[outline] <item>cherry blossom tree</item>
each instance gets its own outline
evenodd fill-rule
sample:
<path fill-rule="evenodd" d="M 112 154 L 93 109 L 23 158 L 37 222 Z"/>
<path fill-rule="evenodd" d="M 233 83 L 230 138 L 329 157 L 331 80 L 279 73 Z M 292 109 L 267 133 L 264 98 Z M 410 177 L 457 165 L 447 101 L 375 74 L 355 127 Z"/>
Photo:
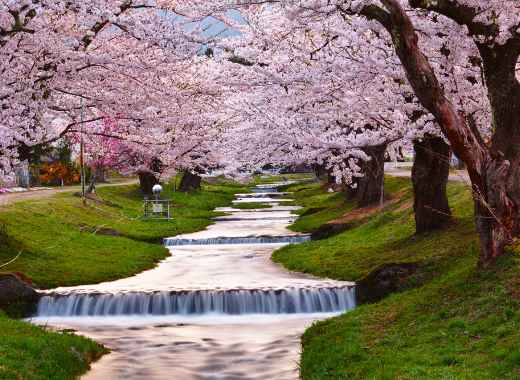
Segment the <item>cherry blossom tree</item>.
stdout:
<path fill-rule="evenodd" d="M 107 115 L 114 115 L 121 130 L 118 135 L 132 142 L 138 141 L 144 146 L 158 145 L 161 151 L 183 148 L 184 140 L 176 139 L 176 135 L 184 135 L 184 127 L 194 131 L 197 115 L 201 120 L 199 97 L 201 102 L 207 100 L 195 78 L 191 77 L 199 60 L 197 53 L 203 40 L 198 40 L 201 30 L 195 26 L 188 30 L 166 6 L 170 2 L 126 0 L 59 1 L 51 0 L 13 1 L 1 0 L 0 5 L 0 93 L 1 175 L 8 175 L 16 159 L 25 159 L 35 145 L 49 143 L 69 133 L 78 132 L 80 124 L 94 126 Z M 198 123 L 195 127 L 203 129 L 208 124 Z"/>
<path fill-rule="evenodd" d="M 362 149 L 372 145 L 384 145 L 402 137 L 401 131 L 385 124 L 404 119 L 406 115 L 394 105 L 396 96 L 387 96 L 401 86 L 389 77 L 363 68 L 366 80 L 377 85 L 381 92 L 356 91 L 356 87 L 361 85 L 354 70 L 344 70 L 350 65 L 362 67 L 355 61 L 360 57 L 340 39 L 327 40 L 328 31 L 318 31 L 313 39 L 297 31 L 291 31 L 291 39 L 279 38 L 281 28 L 285 28 L 292 23 L 282 14 L 276 19 L 263 15 L 247 15 L 249 25 L 256 24 L 253 30 L 243 30 L 241 39 L 231 38 L 221 42 L 220 48 L 231 52 L 222 54 L 214 69 L 213 79 L 221 82 L 221 88 L 228 88 L 230 100 L 222 107 L 230 112 L 225 116 L 234 126 L 236 141 L 228 145 L 239 147 L 236 161 L 245 164 L 248 159 L 256 167 L 271 163 L 282 165 L 291 163 L 326 164 L 338 181 L 350 182 L 359 169 L 357 161 L 362 158 L 368 161 L 368 155 Z M 381 101 L 380 113 L 371 113 L 367 104 Z M 351 55 L 345 59 L 336 59 L 343 53 Z M 336 66 L 336 70 L 329 69 L 332 61 Z M 381 52 L 374 46 L 371 53 Z M 346 89 L 343 83 L 348 83 L 352 86 Z M 315 25 L 317 30 L 321 27 L 318 21 Z M 277 48 L 267 48 L 269 43 Z M 231 83 L 229 77 L 235 78 Z"/>

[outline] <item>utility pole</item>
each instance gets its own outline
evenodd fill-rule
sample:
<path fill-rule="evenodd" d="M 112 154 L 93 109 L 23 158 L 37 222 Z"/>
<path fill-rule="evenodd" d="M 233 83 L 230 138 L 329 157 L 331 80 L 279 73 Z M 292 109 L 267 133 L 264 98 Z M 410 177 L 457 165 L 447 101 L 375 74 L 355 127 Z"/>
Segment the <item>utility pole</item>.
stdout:
<path fill-rule="evenodd" d="M 80 124 L 80 164 L 81 186 L 81 191 L 82 201 L 84 205 L 86 205 L 85 188 L 85 178 L 84 155 L 84 140 L 83 136 L 84 108 L 84 100 L 85 99 L 81 98 Z"/>

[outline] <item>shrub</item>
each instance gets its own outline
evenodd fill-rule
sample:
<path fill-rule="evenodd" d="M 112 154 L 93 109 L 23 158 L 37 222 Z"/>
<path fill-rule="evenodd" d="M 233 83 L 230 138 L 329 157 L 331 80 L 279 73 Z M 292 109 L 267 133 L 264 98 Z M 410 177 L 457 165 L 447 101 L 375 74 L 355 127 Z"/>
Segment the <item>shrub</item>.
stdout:
<path fill-rule="evenodd" d="M 66 185 L 80 182 L 80 174 L 78 168 L 72 166 L 68 166 L 59 162 L 50 164 L 43 164 L 40 170 L 40 181 L 45 184 L 61 185 L 62 181 Z"/>

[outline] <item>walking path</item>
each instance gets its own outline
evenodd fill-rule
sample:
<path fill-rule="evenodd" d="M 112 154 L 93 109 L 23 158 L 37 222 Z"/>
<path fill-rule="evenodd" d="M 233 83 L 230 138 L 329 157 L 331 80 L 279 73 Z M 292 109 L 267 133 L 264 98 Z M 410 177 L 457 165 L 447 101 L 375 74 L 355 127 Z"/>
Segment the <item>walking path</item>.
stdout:
<path fill-rule="evenodd" d="M 0 207 L 3 206 L 21 201 L 33 199 L 38 199 L 47 198 L 59 193 L 74 192 L 81 191 L 81 186 L 67 186 L 65 187 L 53 188 L 51 189 L 45 188 L 41 190 L 30 191 L 24 192 L 10 193 L 0 194 Z M 128 179 L 120 182 L 109 183 L 99 184 L 95 186 L 98 188 L 105 187 L 130 185 L 139 183 L 137 179 Z"/>
<path fill-rule="evenodd" d="M 403 163 L 408 165 L 404 165 L 401 163 L 397 165 L 393 163 L 385 163 L 385 174 L 387 174 L 396 177 L 410 178 L 411 176 L 412 163 Z M 471 184 L 470 179 L 468 173 L 464 170 L 451 170 L 448 179 L 449 181 L 466 183 L 467 184 Z"/>
<path fill-rule="evenodd" d="M 204 231 L 165 239 L 165 243 L 170 249 L 172 255 L 155 268 L 133 277 L 102 284 L 50 290 L 40 302 L 35 323 L 71 328 L 106 345 L 113 351 L 95 364 L 85 379 L 144 379 L 148 380 L 163 379 L 187 380 L 194 379 L 244 379 L 286 380 L 298 378 L 297 366 L 300 346 L 300 336 L 308 325 L 316 320 L 329 317 L 353 308 L 355 304 L 353 283 L 320 279 L 287 271 L 269 259 L 273 251 L 287 243 L 307 240 L 309 236 L 293 233 L 286 227 L 295 219 L 291 212 L 297 207 L 280 205 L 283 201 L 272 186 L 258 186 L 256 196 L 240 195 L 236 202 L 268 202 L 274 206 L 269 209 L 247 210 L 228 208 L 219 209 L 230 213 L 226 216 L 217 218 L 217 222 Z"/>

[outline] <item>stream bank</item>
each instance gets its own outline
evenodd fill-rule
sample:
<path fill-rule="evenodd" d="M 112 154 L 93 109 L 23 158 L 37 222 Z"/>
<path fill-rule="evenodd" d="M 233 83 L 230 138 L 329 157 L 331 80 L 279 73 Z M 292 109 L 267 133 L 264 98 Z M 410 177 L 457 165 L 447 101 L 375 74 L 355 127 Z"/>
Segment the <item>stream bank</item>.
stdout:
<path fill-rule="evenodd" d="M 249 209 L 217 208 L 215 211 L 228 213 L 203 231 L 164 239 L 171 255 L 153 269 L 129 278 L 95 285 L 56 288 L 48 291 L 40 302 L 34 322 L 73 330 L 107 345 L 113 352 L 94 364 L 86 379 L 126 378 L 133 379 L 205 379 L 215 378 L 238 379 L 298 379 L 299 336 L 312 322 L 341 313 L 355 306 L 353 283 L 323 279 L 287 271 L 269 260 L 274 250 L 294 241 L 307 240 L 308 236 L 286 229 L 294 219 L 295 206 L 284 206 L 285 200 L 271 194 L 278 185 L 258 185 L 256 196 L 239 195 L 235 203 L 250 202 L 268 203 L 273 206 L 268 209 Z"/>

